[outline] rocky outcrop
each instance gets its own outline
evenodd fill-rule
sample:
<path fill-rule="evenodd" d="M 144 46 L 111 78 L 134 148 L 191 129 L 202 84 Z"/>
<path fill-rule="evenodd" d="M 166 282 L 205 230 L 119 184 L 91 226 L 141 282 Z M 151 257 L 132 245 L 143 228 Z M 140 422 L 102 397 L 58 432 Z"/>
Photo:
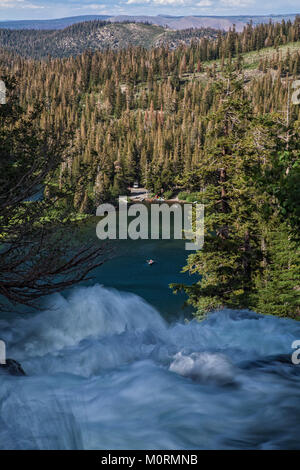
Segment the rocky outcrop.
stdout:
<path fill-rule="evenodd" d="M 19 376 L 25 376 L 26 374 L 23 369 L 20 363 L 12 359 L 7 359 L 5 364 L 0 364 L 0 375 L 6 374 L 4 375 Z"/>

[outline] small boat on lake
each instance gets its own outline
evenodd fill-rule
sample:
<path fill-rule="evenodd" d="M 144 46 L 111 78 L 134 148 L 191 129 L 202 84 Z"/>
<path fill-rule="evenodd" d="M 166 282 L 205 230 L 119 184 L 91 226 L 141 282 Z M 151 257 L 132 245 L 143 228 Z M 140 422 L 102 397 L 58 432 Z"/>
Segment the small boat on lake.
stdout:
<path fill-rule="evenodd" d="M 147 260 L 147 264 L 150 266 L 156 263 L 155 262 L 155 261 L 151 259 L 149 260 Z"/>

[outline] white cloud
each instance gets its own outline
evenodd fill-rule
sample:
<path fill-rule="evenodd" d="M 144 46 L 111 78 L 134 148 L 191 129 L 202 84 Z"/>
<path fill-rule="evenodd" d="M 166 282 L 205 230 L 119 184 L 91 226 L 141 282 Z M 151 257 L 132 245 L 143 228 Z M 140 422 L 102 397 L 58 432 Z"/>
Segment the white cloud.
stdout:
<path fill-rule="evenodd" d="M 101 10 L 101 11 L 106 9 L 107 7 L 107 5 L 101 4 L 88 4 L 83 6 L 85 7 L 83 8 L 87 8 L 93 10 Z M 82 7 L 79 8 L 82 9 Z"/>
<path fill-rule="evenodd" d="M 212 5 L 212 1 L 210 0 L 202 0 L 194 5 L 197 7 L 208 7 Z"/>
<path fill-rule="evenodd" d="M 26 9 L 42 9 L 45 7 L 43 6 L 36 5 L 26 1 L 27 0 L 0 0 L 0 8 L 3 9 L 11 8 Z"/>
<path fill-rule="evenodd" d="M 141 4 L 145 5 L 148 4 L 164 6 L 170 6 L 168 5 L 175 6 L 192 6 L 194 5 L 194 1 L 188 0 L 128 0 L 126 4 Z"/>
<path fill-rule="evenodd" d="M 216 0 L 156 0 L 126 0 L 126 5 L 139 5 L 145 7 L 155 7 L 160 8 L 158 7 L 172 8 L 176 8 L 178 13 L 185 14 L 183 9 L 187 8 L 191 11 L 186 11 L 186 15 L 188 15 L 192 12 L 200 8 L 205 8 L 212 7 L 216 2 Z"/>
<path fill-rule="evenodd" d="M 159 5 L 169 5 L 184 6 L 190 4 L 191 2 L 184 0 L 153 0 L 153 3 Z"/>
<path fill-rule="evenodd" d="M 225 6 L 232 7 L 243 7 L 251 5 L 254 3 L 254 0 L 221 0 L 221 4 Z"/>
<path fill-rule="evenodd" d="M 191 7 L 195 8 L 200 7 L 209 7 L 217 3 L 210 0 L 198 0 L 200 1 L 192 0 L 127 0 L 126 3 L 128 5 L 132 5 L 155 6 L 166 6 L 187 7 Z M 256 0 L 220 0 L 219 3 L 220 6 L 235 7 L 242 7 L 254 4 Z"/>

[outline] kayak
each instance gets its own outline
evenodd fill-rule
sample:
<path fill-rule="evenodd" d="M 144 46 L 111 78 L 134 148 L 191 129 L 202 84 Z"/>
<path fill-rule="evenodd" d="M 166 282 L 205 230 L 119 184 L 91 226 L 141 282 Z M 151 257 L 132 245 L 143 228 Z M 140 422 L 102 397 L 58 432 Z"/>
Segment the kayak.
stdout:
<path fill-rule="evenodd" d="M 155 261 L 151 260 L 147 260 L 147 264 L 151 266 L 151 265 L 155 264 Z"/>

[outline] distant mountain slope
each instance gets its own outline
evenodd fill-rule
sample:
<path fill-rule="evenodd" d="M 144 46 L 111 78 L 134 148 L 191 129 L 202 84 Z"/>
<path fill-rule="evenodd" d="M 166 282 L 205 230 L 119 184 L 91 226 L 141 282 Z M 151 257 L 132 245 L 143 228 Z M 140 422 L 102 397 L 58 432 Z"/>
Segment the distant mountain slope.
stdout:
<path fill-rule="evenodd" d="M 234 23 L 238 31 L 242 30 L 245 24 L 252 20 L 254 25 L 261 23 L 268 23 L 270 19 L 274 22 L 280 22 L 282 19 L 294 21 L 296 14 L 287 14 L 283 15 L 249 16 L 184 16 L 178 17 L 158 15 L 160 16 L 128 16 L 124 15 L 118 16 L 95 15 L 72 17 L 50 20 L 7 21 L 0 22 L 0 28 L 17 29 L 37 29 L 41 30 L 50 29 L 63 29 L 70 25 L 86 21 L 97 20 L 107 20 L 111 22 L 120 22 L 124 21 L 135 22 L 146 22 L 160 26 L 167 27 L 177 30 L 192 28 L 210 27 L 211 28 L 228 30 Z"/>
<path fill-rule="evenodd" d="M 179 30 L 191 28 L 211 28 L 224 30 L 228 30 L 234 24 L 236 24 L 236 29 L 241 31 L 246 23 L 241 21 L 235 20 L 230 19 L 232 18 L 218 17 L 197 17 L 193 16 L 179 17 L 165 17 L 161 16 L 155 17 L 140 16 L 136 17 L 132 16 L 118 16 L 110 19 L 110 21 L 141 21 L 168 27 L 175 30 Z"/>
<path fill-rule="evenodd" d="M 0 28 L 9 29 L 17 29 L 15 30 L 26 29 L 49 30 L 63 29 L 74 24 L 87 21 L 97 21 L 108 20 L 109 16 L 105 15 L 85 15 L 87 16 L 66 17 L 66 18 L 43 20 L 31 20 L 9 21 L 0 21 Z"/>
<path fill-rule="evenodd" d="M 216 38 L 219 31 L 211 29 L 192 29 L 181 31 L 172 31 L 161 26 L 151 24 L 135 23 L 110 23 L 102 21 L 93 21 L 75 24 L 62 30 L 20 30 L 0 29 L 0 47 L 10 51 L 13 51 L 23 56 L 37 58 L 44 58 L 50 55 L 54 57 L 66 57 L 76 55 L 81 53 L 88 49 L 95 50 L 101 50 L 109 48 L 114 50 L 131 46 L 141 46 L 147 48 L 160 45 L 168 45 L 172 48 L 177 47 L 180 43 L 189 44 L 194 39 L 198 39 L 203 37 L 210 38 Z"/>

